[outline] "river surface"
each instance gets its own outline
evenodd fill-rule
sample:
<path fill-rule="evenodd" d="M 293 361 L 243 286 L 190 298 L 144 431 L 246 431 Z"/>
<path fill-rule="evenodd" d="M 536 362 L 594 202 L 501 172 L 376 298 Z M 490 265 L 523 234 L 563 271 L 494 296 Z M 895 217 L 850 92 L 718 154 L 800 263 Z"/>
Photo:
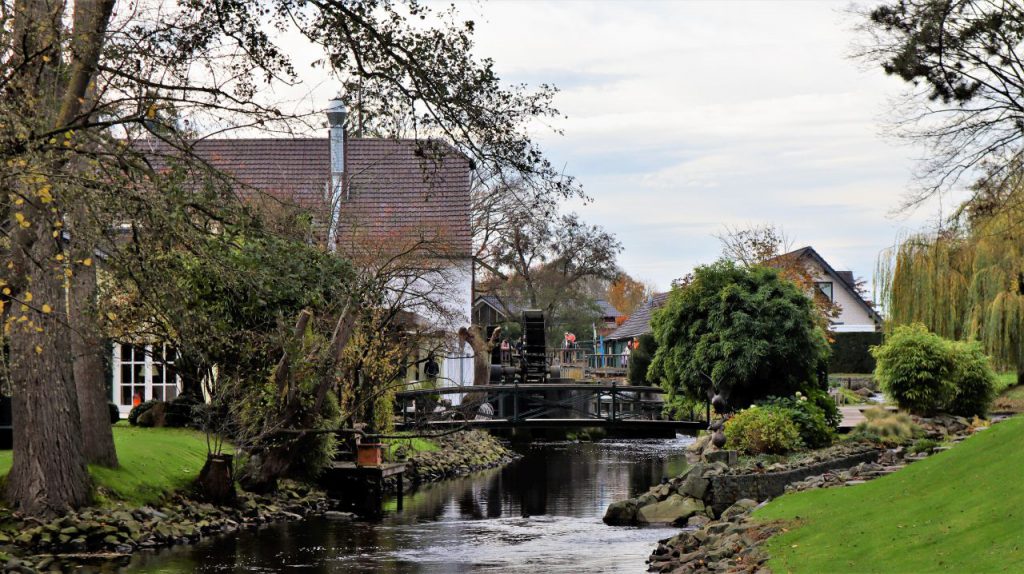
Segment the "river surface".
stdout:
<path fill-rule="evenodd" d="M 608 503 L 640 494 L 665 476 L 673 476 L 685 470 L 684 447 L 693 439 L 680 437 L 674 440 L 622 441 L 535 444 L 521 449 L 524 458 L 504 467 L 424 487 L 405 495 L 401 512 L 394 498 L 385 501 L 385 513 L 380 521 L 344 523 L 317 518 L 210 538 L 195 545 L 139 553 L 123 571 L 163 573 L 205 572 L 418 573 L 639 573 L 646 571 L 645 561 L 659 540 L 679 532 L 677 528 L 606 527 L 601 520 Z"/>

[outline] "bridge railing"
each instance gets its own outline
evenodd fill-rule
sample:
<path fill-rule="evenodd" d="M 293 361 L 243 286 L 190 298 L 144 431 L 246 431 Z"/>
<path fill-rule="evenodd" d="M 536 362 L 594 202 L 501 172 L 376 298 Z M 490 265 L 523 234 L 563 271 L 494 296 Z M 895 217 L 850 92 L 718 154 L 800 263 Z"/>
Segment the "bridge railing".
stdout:
<path fill-rule="evenodd" d="M 523 421 L 580 419 L 582 424 L 587 420 L 660 420 L 663 403 L 660 396 L 663 392 L 662 388 L 611 384 L 578 383 L 574 384 L 526 384 L 494 385 L 412 390 L 396 393 L 396 403 L 400 424 L 404 426 L 440 421 L 501 419 L 512 424 Z M 461 404 L 454 406 L 455 401 L 445 400 L 448 395 L 458 395 Z"/>

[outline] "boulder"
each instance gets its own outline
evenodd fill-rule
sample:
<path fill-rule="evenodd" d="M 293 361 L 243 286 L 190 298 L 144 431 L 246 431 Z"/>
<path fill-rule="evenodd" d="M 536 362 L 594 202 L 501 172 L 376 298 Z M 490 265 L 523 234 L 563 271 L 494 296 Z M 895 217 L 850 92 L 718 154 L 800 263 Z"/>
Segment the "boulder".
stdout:
<path fill-rule="evenodd" d="M 686 520 L 696 514 L 704 512 L 705 506 L 702 500 L 684 497 L 677 494 L 673 494 L 663 501 L 658 503 L 642 507 L 636 512 L 637 521 L 643 524 L 667 524 L 680 525 L 685 524 Z"/>
<path fill-rule="evenodd" d="M 736 465 L 738 460 L 738 452 L 734 450 L 719 450 L 721 451 L 709 452 L 704 455 L 705 459 L 708 463 L 715 463 L 719 462 L 731 466 Z"/>
<path fill-rule="evenodd" d="M 605 524 L 616 526 L 621 525 L 632 525 L 637 523 L 637 511 L 638 509 L 636 501 L 632 499 L 618 501 L 610 504 L 603 518 Z"/>
<path fill-rule="evenodd" d="M 708 480 L 702 477 L 704 468 L 702 464 L 696 464 L 687 475 L 686 480 L 682 483 L 678 489 L 679 495 L 699 499 L 703 499 L 708 486 Z"/>
<path fill-rule="evenodd" d="M 687 521 L 686 526 L 693 528 L 700 528 L 708 524 L 712 520 L 705 515 L 701 514 L 697 514 L 690 517 Z"/>
<path fill-rule="evenodd" d="M 720 517 L 724 520 L 729 520 L 734 517 L 743 515 L 749 512 L 758 506 L 758 502 L 751 499 L 740 499 L 735 503 L 724 511 Z"/>

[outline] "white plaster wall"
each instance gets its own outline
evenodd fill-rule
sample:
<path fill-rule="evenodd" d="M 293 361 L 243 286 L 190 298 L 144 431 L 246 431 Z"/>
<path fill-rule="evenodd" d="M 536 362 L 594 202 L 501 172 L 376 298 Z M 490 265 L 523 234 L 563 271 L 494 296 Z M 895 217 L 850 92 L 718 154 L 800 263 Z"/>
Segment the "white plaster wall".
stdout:
<path fill-rule="evenodd" d="M 833 301 L 840 307 L 840 314 L 834 321 L 833 330 L 837 332 L 870 331 L 876 330 L 875 323 L 871 316 L 847 289 L 842 281 L 828 274 L 818 264 L 812 263 L 814 267 L 812 274 L 816 282 L 833 282 Z"/>

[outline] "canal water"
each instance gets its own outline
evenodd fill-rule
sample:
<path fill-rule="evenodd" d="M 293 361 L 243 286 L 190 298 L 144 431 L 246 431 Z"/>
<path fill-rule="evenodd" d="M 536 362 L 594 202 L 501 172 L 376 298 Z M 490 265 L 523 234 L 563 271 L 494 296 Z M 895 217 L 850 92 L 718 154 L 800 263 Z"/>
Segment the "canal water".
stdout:
<path fill-rule="evenodd" d="M 405 495 L 400 512 L 394 499 L 386 500 L 384 517 L 376 522 L 336 522 L 321 518 L 279 525 L 207 539 L 196 545 L 144 552 L 135 557 L 123 572 L 179 573 L 205 572 L 418 573 L 613 573 L 646 572 L 645 561 L 659 540 L 679 532 L 674 528 L 643 528 L 609 527 L 600 521 L 609 502 L 638 495 L 665 476 L 672 476 L 685 470 L 684 447 L 693 439 L 679 436 L 673 440 L 604 441 L 599 443 L 545 443 L 521 448 L 523 458 L 505 467 L 421 488 Z"/>

